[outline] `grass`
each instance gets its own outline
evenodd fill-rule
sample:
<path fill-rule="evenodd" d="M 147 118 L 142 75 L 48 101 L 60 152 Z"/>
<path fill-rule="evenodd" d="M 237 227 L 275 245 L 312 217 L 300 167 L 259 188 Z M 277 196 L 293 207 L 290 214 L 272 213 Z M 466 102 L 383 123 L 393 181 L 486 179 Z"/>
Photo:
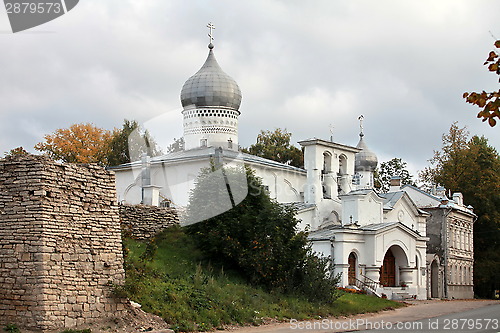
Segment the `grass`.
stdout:
<path fill-rule="evenodd" d="M 191 239 L 179 228 L 170 228 L 153 242 L 140 242 L 128 239 L 124 241 L 126 257 L 125 265 L 127 277 L 125 286 L 116 288 L 117 296 L 126 296 L 142 305 L 142 309 L 160 316 L 166 320 L 175 331 L 204 331 L 224 328 L 225 325 L 258 325 L 271 319 L 280 320 L 295 319 L 302 320 L 377 311 L 402 306 L 398 303 L 365 295 L 343 293 L 334 303 L 326 304 L 309 302 L 296 296 L 271 293 L 246 283 L 245 279 L 234 272 L 212 267 L 209 263 L 204 262 L 202 255 L 196 248 Z"/>

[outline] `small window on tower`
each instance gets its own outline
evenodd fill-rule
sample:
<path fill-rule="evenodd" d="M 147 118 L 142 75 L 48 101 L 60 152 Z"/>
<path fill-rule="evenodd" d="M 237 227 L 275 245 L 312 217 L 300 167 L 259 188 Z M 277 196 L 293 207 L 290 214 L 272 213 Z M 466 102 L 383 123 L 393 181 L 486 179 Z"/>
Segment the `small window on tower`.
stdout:
<path fill-rule="evenodd" d="M 233 148 L 233 143 L 232 139 L 229 139 L 228 142 L 228 148 L 231 149 Z"/>
<path fill-rule="evenodd" d="M 200 146 L 203 147 L 207 147 L 207 139 L 201 139 L 200 142 Z"/>

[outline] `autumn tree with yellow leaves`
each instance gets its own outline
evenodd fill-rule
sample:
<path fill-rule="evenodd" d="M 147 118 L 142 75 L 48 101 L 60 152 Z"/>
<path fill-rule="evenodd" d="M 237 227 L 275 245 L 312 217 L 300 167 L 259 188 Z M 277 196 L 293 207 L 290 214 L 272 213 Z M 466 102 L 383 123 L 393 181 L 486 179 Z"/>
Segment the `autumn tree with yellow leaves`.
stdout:
<path fill-rule="evenodd" d="M 89 122 L 85 124 L 75 124 L 66 129 L 58 129 L 53 133 L 44 136 L 44 141 L 34 145 L 36 150 L 46 154 L 52 159 L 70 163 L 96 163 L 102 165 L 107 165 L 107 160 L 109 153 L 110 147 L 109 143 L 112 137 L 112 132 L 95 126 Z"/>
<path fill-rule="evenodd" d="M 141 127 L 137 121 L 130 121 L 125 119 L 122 129 L 115 129 L 111 131 L 97 127 L 90 123 L 82 124 L 75 124 L 65 129 L 58 129 L 53 133 L 44 136 L 44 141 L 35 145 L 35 149 L 45 154 L 55 160 L 71 163 L 96 163 L 105 166 L 113 166 L 134 161 L 139 160 L 144 153 L 150 156 L 157 156 L 163 154 L 161 149 L 149 132 Z"/>

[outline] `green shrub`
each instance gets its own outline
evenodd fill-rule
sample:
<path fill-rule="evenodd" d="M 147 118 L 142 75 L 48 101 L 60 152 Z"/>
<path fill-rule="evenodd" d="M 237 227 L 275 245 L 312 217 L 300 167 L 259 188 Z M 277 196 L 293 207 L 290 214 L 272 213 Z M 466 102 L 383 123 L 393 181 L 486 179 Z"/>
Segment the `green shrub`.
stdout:
<path fill-rule="evenodd" d="M 328 261 L 315 256 L 308 246 L 307 233 L 297 231 L 296 210 L 290 206 L 280 204 L 270 198 L 261 181 L 250 168 L 222 168 L 222 173 L 226 179 L 238 179 L 238 174 L 245 174 L 248 194 L 238 205 L 219 215 L 186 227 L 187 233 L 193 236 L 196 244 L 209 259 L 218 262 L 226 267 L 236 268 L 254 284 L 261 285 L 268 289 L 289 293 L 298 293 L 310 299 L 331 302 L 337 297 L 335 287 L 337 280 L 333 277 L 328 277 L 329 270 Z M 187 211 L 192 221 L 196 221 L 204 211 L 212 209 L 218 204 L 225 205 L 224 200 L 228 195 L 228 189 L 220 184 L 221 179 L 211 175 L 218 170 L 214 168 L 202 171 L 191 194 Z M 235 186 L 243 186 L 239 182 Z"/>

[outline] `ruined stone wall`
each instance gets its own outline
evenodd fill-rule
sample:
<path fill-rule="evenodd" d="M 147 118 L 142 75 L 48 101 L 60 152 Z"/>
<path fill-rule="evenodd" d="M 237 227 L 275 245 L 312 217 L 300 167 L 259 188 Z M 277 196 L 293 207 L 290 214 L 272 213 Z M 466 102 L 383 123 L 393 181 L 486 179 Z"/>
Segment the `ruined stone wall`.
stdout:
<path fill-rule="evenodd" d="M 29 155 L 13 158 L 0 159 L 0 324 L 14 323 L 20 327 L 41 330 L 75 326 L 110 316 L 119 316 L 125 305 L 110 295 L 113 284 L 122 284 L 124 280 L 123 259 L 119 218 L 113 174 L 95 165 L 82 166 L 55 163 L 44 157 Z"/>
<path fill-rule="evenodd" d="M 149 239 L 161 231 L 171 226 L 179 224 L 178 216 L 175 210 L 176 209 L 151 206 L 139 205 L 120 205 L 119 208 L 121 224 L 125 235 L 137 239 Z"/>

